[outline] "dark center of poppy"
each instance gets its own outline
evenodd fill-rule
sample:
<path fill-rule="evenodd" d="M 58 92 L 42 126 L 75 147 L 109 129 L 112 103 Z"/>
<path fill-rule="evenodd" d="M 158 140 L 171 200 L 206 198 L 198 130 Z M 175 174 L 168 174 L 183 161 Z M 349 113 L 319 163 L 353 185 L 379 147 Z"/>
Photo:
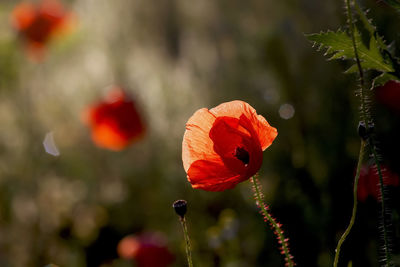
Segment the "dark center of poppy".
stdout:
<path fill-rule="evenodd" d="M 249 154 L 245 149 L 241 147 L 237 147 L 235 150 L 235 152 L 234 156 L 241 161 L 246 165 L 249 163 Z"/>

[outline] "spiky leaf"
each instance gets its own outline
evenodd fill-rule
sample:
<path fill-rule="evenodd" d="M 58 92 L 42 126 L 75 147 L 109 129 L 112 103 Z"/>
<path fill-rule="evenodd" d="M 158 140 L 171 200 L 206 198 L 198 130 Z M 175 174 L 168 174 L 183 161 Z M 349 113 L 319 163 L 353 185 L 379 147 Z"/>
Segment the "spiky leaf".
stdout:
<path fill-rule="evenodd" d="M 355 59 L 353 45 L 351 37 L 343 31 L 340 30 L 336 32 L 330 31 L 317 34 L 308 34 L 306 37 L 321 49 L 326 48 L 325 55 L 332 55 L 328 60 L 337 59 Z M 374 69 L 383 72 L 393 72 L 394 70 L 391 64 L 386 62 L 380 53 L 377 42 L 373 37 L 370 40 L 369 49 L 363 43 L 360 35 L 356 30 L 355 35 L 355 40 L 360 61 L 363 69 Z M 348 71 L 349 72 L 356 70 L 356 66 L 352 66 Z"/>
<path fill-rule="evenodd" d="M 399 11 L 400 11 L 400 1 L 398 0 L 383 0 L 385 3 L 391 6 Z"/>
<path fill-rule="evenodd" d="M 364 26 L 367 30 L 372 38 L 372 35 L 376 40 L 378 44 L 378 47 L 383 50 L 387 50 L 387 45 L 385 44 L 385 40 L 379 35 L 375 26 L 372 21 L 372 19 L 370 19 L 366 16 L 368 11 L 361 10 L 363 9 L 358 5 L 357 1 L 354 2 L 355 10 L 356 10 L 361 22 L 362 22 Z"/>
<path fill-rule="evenodd" d="M 387 82 L 391 80 L 399 80 L 399 78 L 395 76 L 388 73 L 382 73 L 381 75 L 375 78 L 373 83 L 375 87 L 378 86 L 384 85 Z"/>

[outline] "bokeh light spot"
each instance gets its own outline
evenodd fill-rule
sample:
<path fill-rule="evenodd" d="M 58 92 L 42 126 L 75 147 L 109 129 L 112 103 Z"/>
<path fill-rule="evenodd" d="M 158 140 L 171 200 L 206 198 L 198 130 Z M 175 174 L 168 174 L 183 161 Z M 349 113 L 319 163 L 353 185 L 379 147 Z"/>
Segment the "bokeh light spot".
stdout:
<path fill-rule="evenodd" d="M 279 107 L 279 113 L 280 117 L 287 120 L 293 117 L 295 113 L 295 110 L 293 106 L 289 104 L 286 103 L 286 104 L 281 105 L 280 109 Z"/>
<path fill-rule="evenodd" d="M 60 154 L 60 153 L 56 144 L 54 140 L 53 132 L 48 132 L 50 133 L 47 133 L 44 139 L 43 144 L 44 148 L 47 153 L 52 155 L 55 156 L 59 156 Z"/>

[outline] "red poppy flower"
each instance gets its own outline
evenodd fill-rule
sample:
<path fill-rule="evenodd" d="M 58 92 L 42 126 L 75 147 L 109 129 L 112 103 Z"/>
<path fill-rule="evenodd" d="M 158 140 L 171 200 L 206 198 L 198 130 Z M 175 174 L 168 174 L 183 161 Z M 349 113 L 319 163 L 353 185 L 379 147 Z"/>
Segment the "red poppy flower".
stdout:
<path fill-rule="evenodd" d="M 262 151 L 270 146 L 277 135 L 277 130 L 269 125 L 265 118 L 257 114 L 255 109 L 245 102 L 236 100 L 231 102 L 224 103 L 210 110 L 203 108 L 196 111 L 186 124 L 186 130 L 184 134 L 182 146 L 182 156 L 183 164 L 187 177 L 193 188 L 197 188 L 209 191 L 221 191 L 235 187 L 238 183 L 248 179 L 255 174 L 261 166 L 263 157 Z"/>
<path fill-rule="evenodd" d="M 361 169 L 359 178 L 357 196 L 360 201 L 365 202 L 369 195 L 376 199 L 375 200 L 379 201 L 380 197 L 380 184 L 379 177 L 377 169 L 375 165 L 364 165 Z M 385 186 L 399 186 L 399 177 L 397 174 L 393 173 L 385 166 L 381 166 L 381 170 L 383 177 L 383 182 Z"/>
<path fill-rule="evenodd" d="M 88 123 L 92 130 L 92 139 L 97 146 L 113 150 L 118 151 L 123 149 L 144 135 L 145 129 L 134 102 L 127 95 L 123 90 L 118 87 L 114 87 L 108 94 L 105 99 L 86 110 L 84 114 L 84 120 Z"/>
<path fill-rule="evenodd" d="M 174 257 L 166 245 L 166 242 L 162 235 L 151 233 L 153 234 L 143 234 L 139 236 L 129 235 L 122 239 L 119 243 L 117 249 L 119 255 L 122 258 L 133 260 L 135 261 L 138 267 L 165 267 L 171 265 L 174 261 Z"/>
<path fill-rule="evenodd" d="M 12 22 L 14 27 L 19 33 L 25 42 L 29 53 L 34 59 L 41 59 L 45 45 L 55 33 L 60 31 L 66 25 L 65 23 L 71 15 L 66 12 L 60 3 L 56 0 L 42 0 L 39 4 L 35 4 L 28 2 L 23 2 L 16 6 L 12 13 Z"/>
<path fill-rule="evenodd" d="M 376 93 L 376 97 L 379 102 L 391 109 L 397 112 L 400 112 L 400 81 L 398 81 L 392 80 L 387 82 L 382 86 L 378 87 L 375 89 Z"/>

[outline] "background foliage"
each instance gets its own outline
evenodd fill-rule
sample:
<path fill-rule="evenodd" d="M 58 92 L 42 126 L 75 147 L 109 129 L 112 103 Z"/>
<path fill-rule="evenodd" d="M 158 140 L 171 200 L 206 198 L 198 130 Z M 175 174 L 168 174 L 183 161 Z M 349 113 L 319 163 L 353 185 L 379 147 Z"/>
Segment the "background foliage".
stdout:
<path fill-rule="evenodd" d="M 332 262 L 336 241 L 346 226 L 351 212 L 352 184 L 359 143 L 356 128 L 358 121 L 358 102 L 355 96 L 356 76 L 344 75 L 342 70 L 350 68 L 351 63 L 335 61 L 327 63 L 321 54 L 315 51 L 303 34 L 344 26 L 343 4 L 339 1 L 284 0 L 214 1 L 69 0 L 64 2 L 78 17 L 73 33 L 53 41 L 44 61 L 40 63 L 30 61 L 10 24 L 9 15 L 17 1 L 2 0 L 0 6 L 0 266 L 43 266 L 51 262 L 61 266 L 133 266 L 117 256 L 116 245 L 123 236 L 144 231 L 159 231 L 165 234 L 176 257 L 175 266 L 184 266 L 184 243 L 178 220 L 171 207 L 173 201 L 182 198 L 189 202 L 187 218 L 193 245 L 195 266 L 281 266 L 282 262 L 272 231 L 267 230 L 254 202 L 248 181 L 233 189 L 220 193 L 193 190 L 187 182 L 181 161 L 181 143 L 186 120 L 199 108 L 213 106 L 236 98 L 248 102 L 278 130 L 279 134 L 273 145 L 264 153 L 264 163 L 260 171 L 260 180 L 272 213 L 278 218 L 290 239 L 292 253 L 299 266 L 329 266 Z M 81 114 L 85 107 L 103 95 L 111 84 L 123 85 L 135 96 L 148 128 L 145 138 L 122 152 L 112 152 L 95 147 L 90 139 L 89 131 L 81 121 Z M 374 198 L 360 204 L 355 228 L 343 247 L 343 262 L 353 261 L 353 266 L 378 266 L 379 235 L 378 206 Z M 378 140 L 384 160 L 394 172 L 400 173 L 398 150 L 399 115 L 376 103 L 374 110 Z M 399 41 L 399 14 L 382 2 L 365 1 L 365 7 L 370 8 L 369 17 L 374 18 L 378 31 L 389 43 Z M 400 223 L 399 190 L 395 187 L 392 199 L 394 222 L 391 230 L 394 254 L 399 254 Z M 61 155 L 55 158 L 44 151 L 42 142 L 47 132 L 52 132 Z M 286 113 L 290 107 L 294 108 L 293 118 Z"/>

